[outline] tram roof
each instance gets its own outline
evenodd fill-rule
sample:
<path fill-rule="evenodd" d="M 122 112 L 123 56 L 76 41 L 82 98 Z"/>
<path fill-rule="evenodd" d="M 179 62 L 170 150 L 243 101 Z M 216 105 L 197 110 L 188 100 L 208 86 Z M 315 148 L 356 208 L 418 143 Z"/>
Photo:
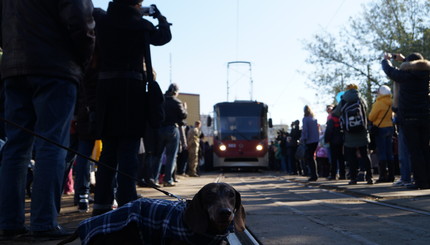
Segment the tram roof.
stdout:
<path fill-rule="evenodd" d="M 263 102 L 248 100 L 236 100 L 232 102 L 220 102 L 214 105 L 217 106 L 221 105 L 236 104 L 260 104 L 264 106 L 268 106 Z"/>

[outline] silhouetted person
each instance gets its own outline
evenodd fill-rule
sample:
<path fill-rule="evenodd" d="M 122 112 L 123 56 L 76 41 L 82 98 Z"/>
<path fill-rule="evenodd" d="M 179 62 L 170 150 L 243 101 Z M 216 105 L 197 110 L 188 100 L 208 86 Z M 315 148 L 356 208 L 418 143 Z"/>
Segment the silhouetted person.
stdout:
<path fill-rule="evenodd" d="M 159 24 L 156 28 L 152 23 L 142 18 L 141 4 L 142 0 L 115 0 L 109 3 L 106 14 L 96 18 L 97 48 L 100 54 L 100 71 L 98 77 L 99 81 L 97 91 L 96 120 L 96 128 L 103 145 L 100 161 L 96 174 L 95 202 L 93 208 L 93 216 L 111 210 L 114 199 L 114 193 L 113 182 L 116 175 L 117 191 L 115 196 L 119 207 L 137 198 L 136 185 L 137 172 L 139 163 L 138 154 L 140 143 L 140 138 L 145 135 L 145 126 L 150 117 L 146 113 L 147 98 L 146 87 L 148 80 L 143 68 L 145 54 L 149 49 L 149 45 L 164 45 L 171 40 L 170 26 L 166 19 L 156 8 L 153 17 L 158 19 Z M 124 174 L 117 174 L 111 169 L 117 169 Z"/>
<path fill-rule="evenodd" d="M 94 20 L 92 16 L 93 6 L 90 0 L 75 1 L 55 0 L 3 0 L 1 4 L 1 46 L 3 53 L 1 71 L 5 89 L 5 118 L 61 145 L 68 145 L 70 125 L 74 110 L 78 85 L 82 78 L 83 69 L 88 63 L 93 52 L 95 39 L 94 34 Z M 32 156 L 32 150 L 35 150 L 35 166 L 31 200 L 30 221 L 31 235 L 36 237 L 53 238 L 69 235 L 58 223 L 57 218 L 60 208 L 66 154 L 65 150 L 32 135 L 8 123 L 6 127 L 7 142 L 3 149 L 3 155 L 0 171 L 0 239 L 11 239 L 25 233 L 25 184 L 28 165 Z"/>

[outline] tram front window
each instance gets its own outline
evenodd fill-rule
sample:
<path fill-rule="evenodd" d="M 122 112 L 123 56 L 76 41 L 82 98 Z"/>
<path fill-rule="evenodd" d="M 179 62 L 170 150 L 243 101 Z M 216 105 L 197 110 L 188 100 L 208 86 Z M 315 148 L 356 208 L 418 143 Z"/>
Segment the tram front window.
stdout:
<path fill-rule="evenodd" d="M 220 123 L 221 127 L 219 133 L 220 138 L 223 140 L 253 140 L 261 138 L 261 126 L 258 117 L 225 117 L 220 119 Z"/>

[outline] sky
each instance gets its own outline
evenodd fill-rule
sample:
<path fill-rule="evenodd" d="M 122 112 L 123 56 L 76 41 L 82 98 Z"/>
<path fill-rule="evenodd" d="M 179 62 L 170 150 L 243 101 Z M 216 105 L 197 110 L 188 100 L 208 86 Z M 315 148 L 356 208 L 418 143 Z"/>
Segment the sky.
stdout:
<path fill-rule="evenodd" d="M 325 31 L 335 34 L 344 26 L 348 24 L 348 19 L 359 16 L 362 10 L 362 5 L 372 0 L 267 0 L 263 1 L 251 0 L 144 0 L 143 7 L 154 3 L 171 24 L 172 39 L 167 45 L 151 47 L 152 61 L 161 88 L 164 92 L 171 82 L 178 84 L 181 93 L 200 94 L 200 114 L 212 114 L 214 103 L 238 100 L 255 100 L 266 103 L 269 107 L 269 115 L 275 124 L 288 124 L 303 117 L 303 107 L 308 104 L 314 112 L 319 123 L 324 124 L 326 119 L 325 105 L 333 101 L 322 102 L 317 100 L 316 91 L 306 86 L 306 82 L 310 82 L 308 77 L 298 72 L 309 67 L 305 61 L 309 54 L 304 48 L 303 40 L 312 40 L 312 36 Z M 109 0 L 93 0 L 94 6 L 107 9 Z M 152 17 L 147 17 L 152 23 L 158 24 Z M 236 61 L 245 61 L 251 63 L 231 63 Z M 227 80 L 229 85 L 227 90 Z"/>

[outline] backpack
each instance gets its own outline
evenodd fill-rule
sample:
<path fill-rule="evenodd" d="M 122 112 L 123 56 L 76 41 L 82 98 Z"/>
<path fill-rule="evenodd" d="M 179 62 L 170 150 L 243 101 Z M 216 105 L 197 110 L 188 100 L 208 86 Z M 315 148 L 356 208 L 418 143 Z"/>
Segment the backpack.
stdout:
<path fill-rule="evenodd" d="M 342 113 L 340 118 L 341 124 L 342 129 L 350 133 L 356 133 L 367 129 L 367 119 L 364 106 L 363 105 L 360 100 L 358 100 L 354 102 L 349 102 L 342 106 L 341 111 Z"/>

